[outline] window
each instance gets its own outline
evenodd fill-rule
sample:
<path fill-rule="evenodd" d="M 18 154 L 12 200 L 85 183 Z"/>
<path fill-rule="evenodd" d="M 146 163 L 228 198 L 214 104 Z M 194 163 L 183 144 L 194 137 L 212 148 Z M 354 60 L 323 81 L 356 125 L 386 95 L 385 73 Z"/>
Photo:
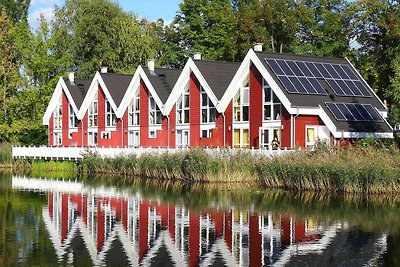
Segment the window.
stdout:
<path fill-rule="evenodd" d="M 98 133 L 96 132 L 89 132 L 88 134 L 88 138 L 89 146 L 96 146 L 98 143 Z"/>
<path fill-rule="evenodd" d="M 162 115 L 160 110 L 153 97 L 150 94 L 149 99 L 149 124 L 152 125 L 156 125 L 161 124 L 162 119 Z"/>
<path fill-rule="evenodd" d="M 177 104 L 177 124 L 182 124 L 189 123 L 189 118 L 190 114 L 189 109 L 190 104 L 189 91 L 189 84 L 187 84 L 184 91 L 180 97 L 179 98 Z"/>
<path fill-rule="evenodd" d="M 264 121 L 275 120 L 280 120 L 281 118 L 281 104 L 279 100 L 271 88 L 265 80 L 263 79 L 263 96 L 264 115 L 263 117 Z"/>
<path fill-rule="evenodd" d="M 150 130 L 149 133 L 149 138 L 156 138 L 156 131 L 154 130 Z"/>
<path fill-rule="evenodd" d="M 95 96 L 95 97 L 89 108 L 89 112 L 88 116 L 89 121 L 88 126 L 90 127 L 94 127 L 98 126 L 98 97 L 97 92 Z"/>
<path fill-rule="evenodd" d="M 131 126 L 136 126 L 140 125 L 140 115 L 139 111 L 140 107 L 140 90 L 136 90 L 136 91 L 135 95 L 128 108 L 128 113 L 129 113 L 128 117 L 129 117 L 128 121 L 128 125 Z"/>
<path fill-rule="evenodd" d="M 60 132 L 54 132 L 54 137 L 53 142 L 54 140 L 53 144 L 54 146 L 58 146 L 62 145 L 62 133 Z"/>
<path fill-rule="evenodd" d="M 248 148 L 249 146 L 249 129 L 234 129 L 234 147 L 243 147 Z"/>
<path fill-rule="evenodd" d="M 111 133 L 108 131 L 105 131 L 101 132 L 102 139 L 111 139 Z"/>
<path fill-rule="evenodd" d="M 215 122 L 216 120 L 216 109 L 214 105 L 208 96 L 206 92 L 202 86 L 201 87 L 201 122 L 204 123 L 208 123 Z"/>
<path fill-rule="evenodd" d="M 140 132 L 138 131 L 129 131 L 128 134 L 128 144 L 129 146 L 138 147 L 140 143 Z"/>
<path fill-rule="evenodd" d="M 201 138 L 211 138 L 212 136 L 212 134 L 211 129 L 204 129 L 206 130 L 201 130 Z"/>
<path fill-rule="evenodd" d="M 111 127 L 116 125 L 116 115 L 111 105 L 111 104 L 107 98 L 106 101 L 106 125 L 107 127 Z"/>
<path fill-rule="evenodd" d="M 306 146 L 309 147 L 313 146 L 315 145 L 316 137 L 316 128 L 314 127 L 306 127 Z"/>
<path fill-rule="evenodd" d="M 177 130 L 176 133 L 176 147 L 187 147 L 189 144 L 189 130 Z"/>
<path fill-rule="evenodd" d="M 62 127 L 62 105 L 61 98 L 60 100 L 56 107 L 54 114 L 54 129 L 61 129 Z"/>
<path fill-rule="evenodd" d="M 78 126 L 78 120 L 75 114 L 71 104 L 69 104 L 69 128 L 77 128 Z"/>
<path fill-rule="evenodd" d="M 260 143 L 260 147 L 270 148 L 270 145 L 272 145 L 272 148 L 275 149 L 279 147 L 280 146 L 281 136 L 281 132 L 280 128 L 261 128 L 261 134 Z"/>
<path fill-rule="evenodd" d="M 239 122 L 245 121 L 249 121 L 249 76 L 247 76 L 243 83 L 242 88 L 241 86 L 234 98 L 234 102 L 233 113 L 234 121 Z"/>

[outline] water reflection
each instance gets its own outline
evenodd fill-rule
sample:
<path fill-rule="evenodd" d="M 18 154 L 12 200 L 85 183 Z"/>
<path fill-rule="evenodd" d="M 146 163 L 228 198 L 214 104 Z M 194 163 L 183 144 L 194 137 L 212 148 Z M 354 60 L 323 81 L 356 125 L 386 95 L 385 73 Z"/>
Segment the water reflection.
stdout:
<path fill-rule="evenodd" d="M 110 187 L 87 187 L 83 183 L 29 178 L 15 176 L 12 180 L 12 187 L 18 190 L 47 192 L 47 203 L 42 208 L 42 218 L 60 264 L 103 266 L 101 265 L 164 266 L 287 266 L 313 266 L 317 265 L 358 266 L 375 263 L 387 249 L 387 234 L 365 232 L 358 228 L 350 227 L 346 221 L 334 221 L 308 217 L 293 216 L 285 212 L 255 211 L 253 207 L 241 208 L 232 207 L 223 209 L 213 205 L 198 209 L 188 208 L 182 205 L 160 201 L 156 195 L 152 198 Z"/>

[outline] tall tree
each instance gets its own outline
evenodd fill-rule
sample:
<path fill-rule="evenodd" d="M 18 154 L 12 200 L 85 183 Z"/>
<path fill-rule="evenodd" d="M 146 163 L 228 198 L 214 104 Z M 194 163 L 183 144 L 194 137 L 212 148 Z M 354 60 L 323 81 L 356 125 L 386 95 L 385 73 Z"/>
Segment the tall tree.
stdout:
<path fill-rule="evenodd" d="M 352 12 L 349 11 L 347 3 L 343 0 L 306 0 L 298 2 L 298 12 L 299 30 L 296 36 L 296 41 L 294 47 L 294 52 L 301 54 L 308 54 L 320 56 L 325 56 L 342 57 L 350 51 L 350 40 L 355 37 L 353 35 L 354 31 L 352 27 L 351 21 L 353 17 Z"/>
<path fill-rule="evenodd" d="M 180 49 L 185 52 L 185 56 L 191 55 L 194 52 L 202 52 L 204 59 L 217 60 L 232 60 L 235 55 L 235 38 L 234 34 L 235 26 L 235 15 L 234 10 L 229 0 L 184 0 L 180 5 L 180 9 L 177 14 L 174 21 L 178 28 Z"/>
<path fill-rule="evenodd" d="M 65 44 L 60 44 L 72 58 L 75 69 L 76 68 L 78 76 L 87 77 L 91 75 L 103 65 L 110 67 L 110 69 L 120 72 L 133 72 L 137 65 L 146 61 L 149 57 L 153 57 L 155 52 L 150 46 L 150 37 L 148 32 L 144 31 L 139 22 L 133 15 L 125 12 L 116 4 L 107 0 L 67 0 L 64 6 L 56 10 L 54 28 L 54 30 L 63 33 L 64 37 L 59 39 Z M 70 46 L 66 47 L 65 42 Z"/>
<path fill-rule="evenodd" d="M 0 10 L 3 6 L 5 8 L 7 15 L 8 13 L 9 18 L 13 23 L 26 22 L 27 22 L 28 12 L 31 0 L 0 0 Z"/>

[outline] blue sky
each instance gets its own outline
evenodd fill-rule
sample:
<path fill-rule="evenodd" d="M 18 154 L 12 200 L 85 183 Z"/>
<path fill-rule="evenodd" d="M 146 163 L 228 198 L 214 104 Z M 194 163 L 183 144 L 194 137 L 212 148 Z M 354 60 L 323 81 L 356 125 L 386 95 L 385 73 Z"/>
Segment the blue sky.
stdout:
<path fill-rule="evenodd" d="M 141 18 L 145 18 L 149 20 L 154 21 L 160 18 L 164 19 L 167 23 L 171 22 L 179 8 L 179 4 L 183 0 L 121 0 L 115 1 L 126 11 L 130 11 L 136 14 Z M 64 0 L 32 0 L 31 5 L 29 11 L 29 23 L 34 29 L 37 25 L 38 18 L 42 12 L 47 20 L 53 19 L 55 6 L 61 6 L 64 4 Z"/>

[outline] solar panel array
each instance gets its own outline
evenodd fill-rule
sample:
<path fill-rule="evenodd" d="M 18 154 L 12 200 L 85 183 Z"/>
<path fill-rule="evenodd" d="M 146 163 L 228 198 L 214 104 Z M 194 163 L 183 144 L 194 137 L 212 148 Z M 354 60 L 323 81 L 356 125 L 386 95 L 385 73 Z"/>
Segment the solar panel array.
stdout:
<path fill-rule="evenodd" d="M 372 96 L 370 91 L 366 86 L 352 70 L 348 65 L 316 62 L 310 62 L 294 60 L 286 60 L 267 58 L 265 60 L 280 81 L 289 93 L 311 94 L 326 95 L 326 92 L 317 79 L 324 79 L 328 84 L 336 95 L 341 96 L 349 96 L 370 97 Z"/>
<path fill-rule="evenodd" d="M 382 118 L 375 108 L 371 104 L 342 103 L 325 103 L 327 107 L 334 116 L 338 121 L 349 121 L 372 122 L 378 122 L 382 121 Z"/>

